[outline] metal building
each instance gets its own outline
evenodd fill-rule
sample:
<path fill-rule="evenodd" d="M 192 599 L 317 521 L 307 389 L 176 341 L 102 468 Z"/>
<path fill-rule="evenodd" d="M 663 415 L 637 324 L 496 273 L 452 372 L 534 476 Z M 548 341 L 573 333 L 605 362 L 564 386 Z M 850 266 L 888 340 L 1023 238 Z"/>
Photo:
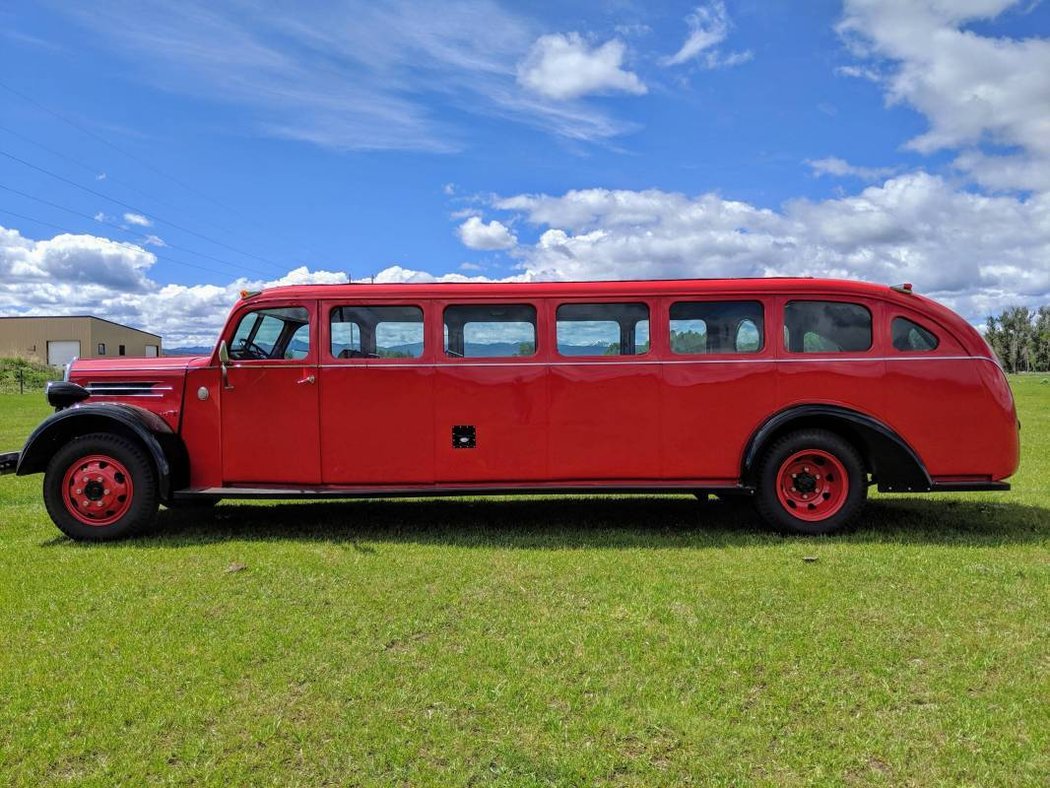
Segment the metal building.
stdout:
<path fill-rule="evenodd" d="M 19 317 L 0 317 L 0 357 L 20 357 L 56 366 L 64 365 L 74 358 L 127 357 L 155 357 L 160 355 L 162 343 L 160 336 L 93 316 L 57 316 Z"/>

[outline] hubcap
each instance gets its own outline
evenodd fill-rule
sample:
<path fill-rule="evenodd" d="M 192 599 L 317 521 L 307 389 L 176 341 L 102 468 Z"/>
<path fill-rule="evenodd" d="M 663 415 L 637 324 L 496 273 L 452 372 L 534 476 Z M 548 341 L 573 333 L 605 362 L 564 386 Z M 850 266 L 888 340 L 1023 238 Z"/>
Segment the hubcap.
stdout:
<path fill-rule="evenodd" d="M 780 467 L 777 478 L 777 493 L 779 501 L 785 510 L 799 519 L 812 522 L 826 519 L 837 513 L 845 503 L 849 488 L 849 480 L 844 465 L 833 455 L 820 449 L 809 449 L 792 454 Z"/>
<path fill-rule="evenodd" d="M 112 524 L 125 515 L 130 508 L 133 497 L 133 486 L 130 474 L 120 462 L 106 455 L 89 455 L 71 464 L 64 476 L 62 488 L 67 511 L 80 522 L 93 526 L 104 526 Z"/>

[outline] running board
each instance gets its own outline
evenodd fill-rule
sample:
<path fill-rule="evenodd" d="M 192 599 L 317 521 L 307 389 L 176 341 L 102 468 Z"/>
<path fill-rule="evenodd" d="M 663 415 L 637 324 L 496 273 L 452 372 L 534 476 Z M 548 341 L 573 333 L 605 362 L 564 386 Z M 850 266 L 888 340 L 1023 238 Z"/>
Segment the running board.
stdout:
<path fill-rule="evenodd" d="M 370 487 L 306 486 L 288 487 L 264 486 L 260 487 L 240 486 L 200 488 L 176 491 L 173 495 L 174 500 L 192 500 L 198 498 L 289 499 L 428 497 L 513 495 L 598 494 L 683 494 L 706 493 L 731 494 L 747 496 L 754 494 L 752 488 L 734 484 L 718 484 L 687 482 L 665 483 L 648 482 L 635 484 L 575 484 L 563 485 L 553 484 L 521 485 L 509 487 L 477 486 L 460 486 Z"/>

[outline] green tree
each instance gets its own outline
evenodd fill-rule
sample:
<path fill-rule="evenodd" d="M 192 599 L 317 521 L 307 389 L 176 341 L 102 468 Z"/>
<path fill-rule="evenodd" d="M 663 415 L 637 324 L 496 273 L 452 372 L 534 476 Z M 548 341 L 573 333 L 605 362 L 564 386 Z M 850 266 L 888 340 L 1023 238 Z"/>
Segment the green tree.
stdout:
<path fill-rule="evenodd" d="M 707 338 L 706 333 L 699 332 L 691 330 L 685 331 L 671 331 L 671 346 L 674 352 L 684 354 L 698 354 L 705 353 L 707 348 Z"/>
<path fill-rule="evenodd" d="M 1034 335 L 1034 369 L 1041 371 L 1050 371 L 1050 306 L 1041 306 L 1038 311 L 1035 324 Z"/>
<path fill-rule="evenodd" d="M 1037 313 L 1026 307 L 1013 307 L 1006 309 L 997 317 L 988 317 L 986 325 L 985 338 L 1008 372 L 1050 371 L 1050 307 L 1042 306 Z"/>

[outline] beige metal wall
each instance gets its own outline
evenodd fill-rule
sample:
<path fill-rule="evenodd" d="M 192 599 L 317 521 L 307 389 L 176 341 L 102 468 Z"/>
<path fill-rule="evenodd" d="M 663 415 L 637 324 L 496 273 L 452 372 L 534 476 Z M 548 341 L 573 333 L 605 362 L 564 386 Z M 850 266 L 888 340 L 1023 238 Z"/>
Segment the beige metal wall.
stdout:
<path fill-rule="evenodd" d="M 161 339 L 151 334 L 90 317 L 46 317 L 42 318 L 10 318 L 0 319 L 0 357 L 21 357 L 47 364 L 47 341 L 80 341 L 80 358 L 98 358 L 98 343 L 104 343 L 106 347 L 105 357 L 119 357 L 119 345 L 125 345 L 125 355 L 129 357 L 143 357 L 147 355 L 147 345 L 156 346 L 158 356 L 161 351 Z"/>
<path fill-rule="evenodd" d="M 105 357 L 119 357 L 119 345 L 125 345 L 125 355 L 131 357 L 147 357 L 147 344 L 156 347 L 158 356 L 161 350 L 161 339 L 157 336 L 126 327 L 94 319 L 91 322 L 91 357 L 98 357 L 99 343 L 105 344 Z"/>

